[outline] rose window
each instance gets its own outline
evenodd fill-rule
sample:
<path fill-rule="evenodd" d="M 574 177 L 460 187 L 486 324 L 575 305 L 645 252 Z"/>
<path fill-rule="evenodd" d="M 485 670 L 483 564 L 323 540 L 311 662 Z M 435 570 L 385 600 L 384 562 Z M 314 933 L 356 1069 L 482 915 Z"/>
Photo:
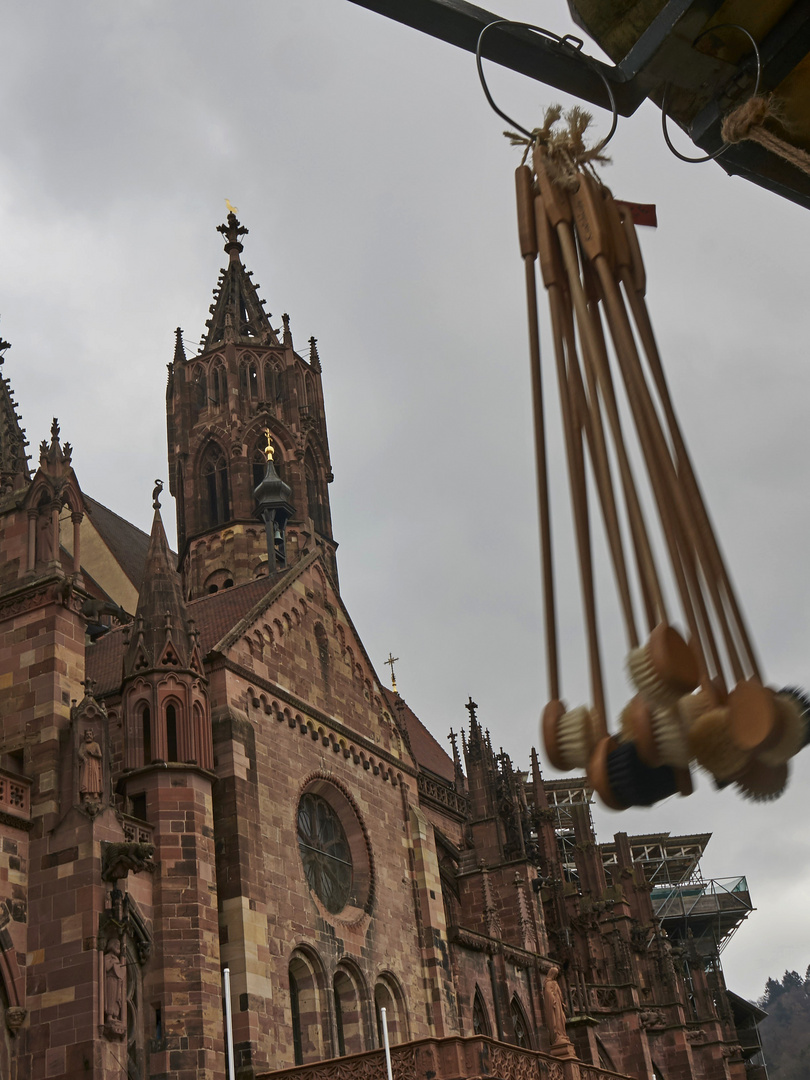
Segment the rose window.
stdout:
<path fill-rule="evenodd" d="M 349 900 L 352 888 L 353 868 L 350 848 L 345 832 L 337 814 L 329 802 L 318 794 L 308 792 L 301 797 L 298 810 L 298 836 L 299 848 L 308 884 L 331 914 L 336 914 L 343 910 Z"/>

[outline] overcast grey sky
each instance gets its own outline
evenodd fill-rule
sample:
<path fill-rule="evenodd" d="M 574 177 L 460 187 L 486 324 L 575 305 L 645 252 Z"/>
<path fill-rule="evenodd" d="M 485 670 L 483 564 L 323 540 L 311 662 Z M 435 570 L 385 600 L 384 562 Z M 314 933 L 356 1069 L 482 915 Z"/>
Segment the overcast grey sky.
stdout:
<path fill-rule="evenodd" d="M 512 175 L 519 158 L 480 93 L 472 57 L 341 0 L 262 0 L 99 3 L 41 0 L 4 6 L 0 104 L 0 333 L 14 344 L 4 363 L 34 448 L 58 415 L 84 490 L 147 529 L 153 479 L 166 474 L 164 387 L 177 324 L 190 344 L 199 340 L 223 254 L 216 229 L 230 198 L 248 229 L 244 258 L 277 320 L 287 310 L 299 351 L 311 334 L 319 338 L 334 472 L 332 504 L 343 597 L 381 677 L 389 649 L 398 657 L 399 690 L 440 741 L 465 722 L 464 702 L 472 695 L 493 738 L 525 766 L 546 698 L 522 269 L 515 234 Z M 710 165 L 682 165 L 663 145 L 658 111 L 650 106 L 620 123 L 604 178 L 619 197 L 658 204 L 660 228 L 643 232 L 648 303 L 689 444 L 771 683 L 810 685 L 808 450 L 808 315 L 804 272 L 810 241 L 808 213 Z M 810 753 L 805 753 L 782 800 L 755 806 L 698 778 L 698 794 L 642 813 L 595 812 L 602 839 L 617 831 L 714 832 L 704 863 L 707 876 L 747 875 L 757 911 L 723 954 L 728 983 L 743 996 L 759 996 L 767 976 L 810 963 L 807 899 L 810 889 Z M 587 691 L 561 456 L 552 462 L 566 697 L 580 703 Z M 613 716 L 628 698 L 621 631 L 603 561 L 600 597 Z M 492 71 L 493 93 L 528 128 L 560 94 L 509 73 Z M 574 29 L 564 4 L 503 0 L 498 13 L 541 23 L 561 34 Z"/>

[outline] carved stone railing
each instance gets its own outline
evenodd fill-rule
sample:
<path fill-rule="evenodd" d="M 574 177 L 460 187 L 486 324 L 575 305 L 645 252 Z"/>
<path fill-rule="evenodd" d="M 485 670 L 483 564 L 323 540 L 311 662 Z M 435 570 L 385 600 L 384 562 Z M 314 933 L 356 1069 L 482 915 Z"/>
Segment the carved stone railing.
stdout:
<path fill-rule="evenodd" d="M 458 793 L 451 785 L 440 782 L 420 772 L 417 777 L 417 786 L 420 797 L 462 818 L 466 817 L 468 813 L 468 801 L 466 796 Z"/>
<path fill-rule="evenodd" d="M 144 843 L 153 843 L 154 827 L 146 822 L 128 815 L 121 815 L 122 819 L 122 825 L 126 840 L 129 842 Z"/>
<path fill-rule="evenodd" d="M 0 770 L 0 813 L 8 814 L 16 818 L 30 820 L 30 801 L 31 779 Z"/>
<path fill-rule="evenodd" d="M 464 1038 L 452 1036 L 444 1039 L 424 1039 L 391 1047 L 393 1080 L 472 1080 L 477 1077 L 494 1080 L 627 1080 L 625 1076 L 570 1059 L 563 1062 L 545 1053 L 524 1049 L 482 1036 Z M 380 1049 L 256 1075 L 258 1080 L 381 1080 L 386 1074 L 384 1052 Z"/>

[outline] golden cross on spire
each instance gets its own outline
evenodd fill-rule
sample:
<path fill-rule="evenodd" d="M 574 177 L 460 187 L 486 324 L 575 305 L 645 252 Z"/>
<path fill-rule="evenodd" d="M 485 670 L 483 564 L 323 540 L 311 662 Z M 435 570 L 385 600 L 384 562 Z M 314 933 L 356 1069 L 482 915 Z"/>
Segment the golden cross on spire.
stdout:
<path fill-rule="evenodd" d="M 269 428 L 265 427 L 263 430 L 267 443 L 263 450 L 264 455 L 268 461 L 274 461 L 274 447 L 271 438 L 271 434 Z"/>
<path fill-rule="evenodd" d="M 399 693 L 398 692 L 394 668 L 394 663 L 398 662 L 399 658 L 394 658 L 389 650 L 389 656 L 385 663 L 390 666 L 392 683 L 392 688 L 395 693 Z"/>

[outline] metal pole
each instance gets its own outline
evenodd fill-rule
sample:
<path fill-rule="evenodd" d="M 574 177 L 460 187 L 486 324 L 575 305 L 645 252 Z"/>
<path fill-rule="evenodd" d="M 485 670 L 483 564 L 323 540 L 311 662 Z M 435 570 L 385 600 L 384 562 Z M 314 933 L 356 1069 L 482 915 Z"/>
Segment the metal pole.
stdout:
<path fill-rule="evenodd" d="M 229 1080 L 236 1080 L 233 1040 L 232 1016 L 230 986 L 230 974 L 229 967 L 226 966 L 223 971 L 225 1014 L 226 1053 L 227 1055 Z"/>
<path fill-rule="evenodd" d="M 389 1041 L 387 1023 L 386 1008 L 382 1007 L 380 1010 L 381 1022 L 385 1055 L 387 1075 L 388 1080 L 393 1080 L 391 1058 Z"/>

